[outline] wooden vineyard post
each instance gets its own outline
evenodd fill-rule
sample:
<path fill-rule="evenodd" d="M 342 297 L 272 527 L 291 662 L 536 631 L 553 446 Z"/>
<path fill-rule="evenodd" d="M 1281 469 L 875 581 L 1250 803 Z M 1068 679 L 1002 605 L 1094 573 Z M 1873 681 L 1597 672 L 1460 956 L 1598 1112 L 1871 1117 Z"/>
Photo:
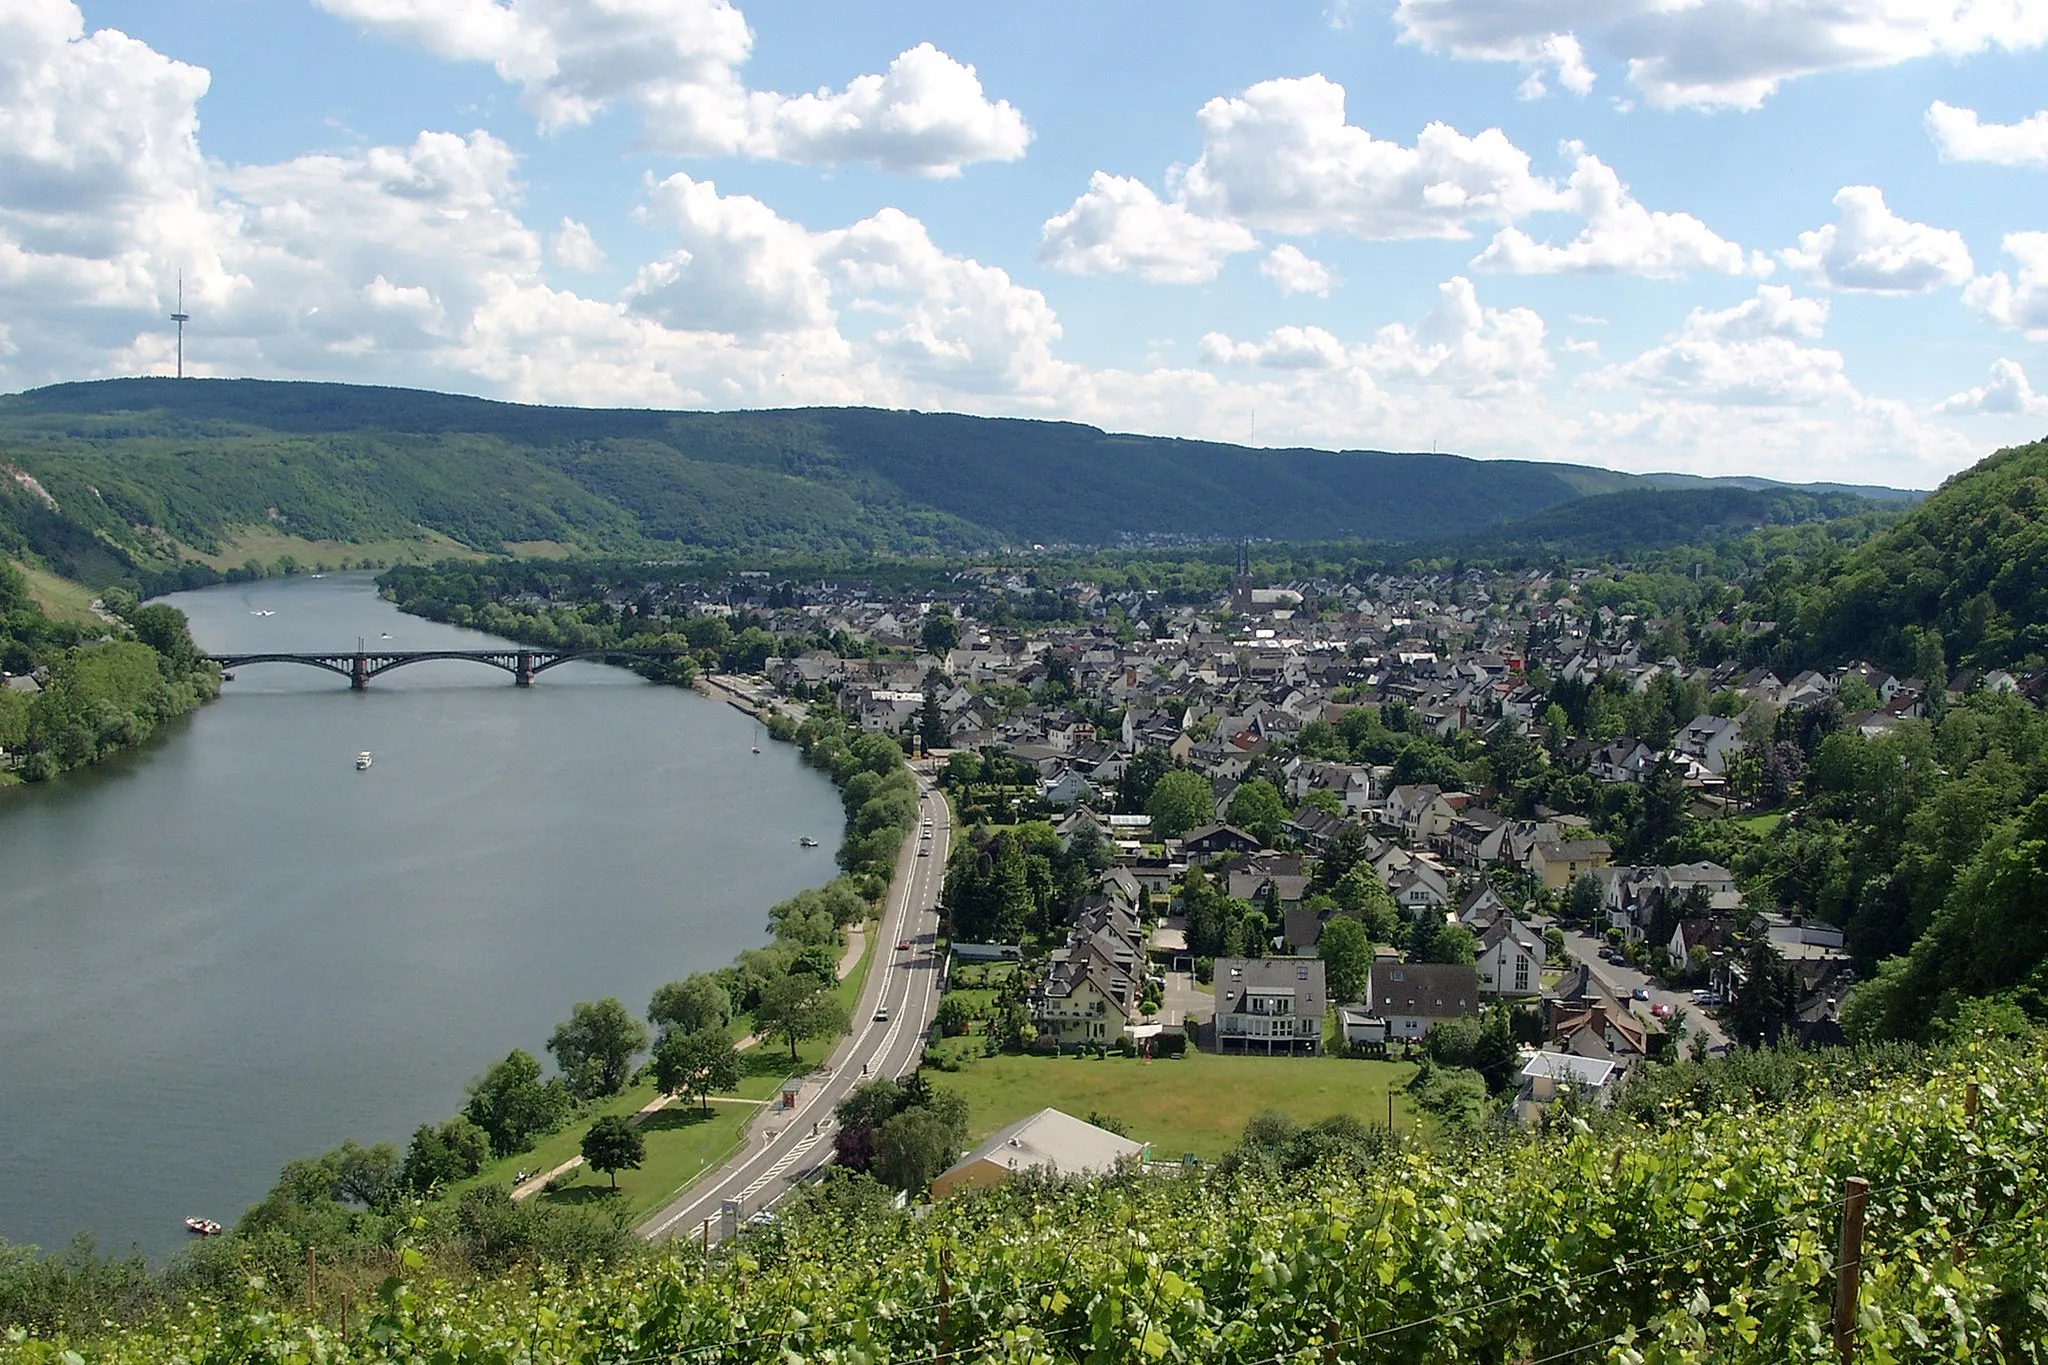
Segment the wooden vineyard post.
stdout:
<path fill-rule="evenodd" d="M 1842 1365 L 1851 1365 L 1856 1345 L 1858 1301 L 1861 1273 L 1861 1252 L 1864 1217 L 1869 1185 L 1865 1178 L 1851 1176 L 1845 1181 L 1839 1249 L 1836 1265 L 1836 1287 L 1834 1307 L 1834 1335 L 1837 1354 Z"/>
<path fill-rule="evenodd" d="M 950 1249 L 941 1249 L 938 1281 L 939 1299 L 937 1326 L 939 1340 L 938 1365 L 945 1365 L 951 1357 L 949 1286 Z"/>
<path fill-rule="evenodd" d="M 1964 1107 L 1964 1114 L 1967 1126 L 1974 1128 L 1978 1112 L 1980 1096 L 1979 1082 L 1972 1080 L 1966 1084 Z"/>

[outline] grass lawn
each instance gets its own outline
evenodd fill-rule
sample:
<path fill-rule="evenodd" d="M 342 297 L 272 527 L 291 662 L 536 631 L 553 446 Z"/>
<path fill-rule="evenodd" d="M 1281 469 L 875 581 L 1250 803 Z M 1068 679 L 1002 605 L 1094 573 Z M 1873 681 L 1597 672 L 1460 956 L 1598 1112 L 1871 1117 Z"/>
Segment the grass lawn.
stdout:
<path fill-rule="evenodd" d="M 698 1104 L 671 1105 L 649 1116 L 640 1127 L 647 1149 L 640 1169 L 618 1172 L 616 1193 L 610 1187 L 610 1178 L 582 1166 L 564 1178 L 560 1188 L 535 1196 L 546 1204 L 591 1208 L 608 1213 L 621 1209 L 633 1219 L 648 1214 L 678 1194 L 734 1150 L 743 1141 L 745 1125 L 759 1113 L 758 1106 L 712 1102 L 708 1116 Z"/>
<path fill-rule="evenodd" d="M 57 576 L 16 561 L 11 561 L 27 578 L 30 596 L 52 620 L 103 628 L 107 620 L 92 610 L 92 604 L 99 595 L 93 589 L 69 579 Z"/>
<path fill-rule="evenodd" d="M 355 563 L 366 557 L 393 562 L 427 563 L 446 558 L 481 559 L 484 555 L 437 532 L 427 532 L 417 537 L 358 543 L 327 540 L 312 540 L 283 534 L 270 527 L 248 527 L 222 538 L 218 552 L 209 553 L 186 546 L 186 552 L 220 570 L 236 567 L 253 558 L 267 565 L 288 554 L 307 572 L 321 564 L 336 565 L 345 558 Z"/>
<path fill-rule="evenodd" d="M 1260 1111 L 1277 1110 L 1305 1123 L 1343 1112 L 1376 1121 L 1386 1120 L 1388 1088 L 1394 1088 L 1396 1125 L 1405 1132 L 1417 1124 L 1403 1088 L 1415 1069 L 1411 1064 L 1320 1057 L 1298 1058 L 1222 1055 L 1191 1051 L 1182 1058 L 1144 1062 L 1137 1059 L 1015 1056 L 981 1057 L 979 1038 L 950 1040 L 945 1050 L 967 1056 L 961 1072 L 927 1072 L 931 1084 L 961 1093 L 970 1106 L 970 1140 L 977 1141 L 1010 1122 L 1050 1105 L 1080 1118 L 1095 1110 L 1123 1121 L 1135 1140 L 1153 1143 L 1155 1158 L 1171 1160 L 1186 1151 L 1213 1161 L 1237 1140 L 1246 1122 Z"/>
<path fill-rule="evenodd" d="M 1781 812 L 1741 817 L 1735 822 L 1750 832 L 1757 835 L 1768 835 L 1784 820 L 1785 815 Z"/>

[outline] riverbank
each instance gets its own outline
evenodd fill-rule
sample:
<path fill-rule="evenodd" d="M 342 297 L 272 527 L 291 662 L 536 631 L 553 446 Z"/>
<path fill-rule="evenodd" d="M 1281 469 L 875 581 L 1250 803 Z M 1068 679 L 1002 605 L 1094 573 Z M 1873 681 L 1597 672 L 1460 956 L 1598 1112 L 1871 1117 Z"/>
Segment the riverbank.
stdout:
<path fill-rule="evenodd" d="M 0 1146 L 39 1177 L 0 1186 L 0 1239 L 58 1248 L 85 1229 L 102 1245 L 162 1257 L 187 1244 L 183 1216 L 231 1220 L 270 1189 L 286 1156 L 318 1151 L 347 1134 L 404 1143 L 421 1118 L 461 1108 L 465 1083 L 518 1042 L 536 1054 L 573 1001 L 620 995 L 638 1012 L 667 979 L 721 967 L 767 940 L 763 910 L 833 876 L 830 831 L 845 820 L 842 802 L 788 747 L 752 754 L 753 722 L 596 664 L 568 664 L 528 690 L 470 664 L 408 667 L 361 693 L 314 669 L 249 667 L 228 687 L 233 705 L 200 707 L 118 761 L 0 799 L 0 1054 L 8 1057 Z M 477 648 L 495 643 L 396 613 L 361 575 L 274 579 L 176 597 L 209 652 L 303 651 L 388 633 L 404 648 Z M 375 750 L 375 768 L 355 771 L 360 749 Z M 799 849 L 803 834 L 826 840 L 822 852 Z"/>
<path fill-rule="evenodd" d="M 200 657 L 184 614 L 167 605 L 138 603 L 131 595 L 112 593 L 91 602 L 91 613 L 82 620 L 60 620 L 45 613 L 26 574 L 8 561 L 0 561 L 0 666 L 8 671 L 0 674 L 0 786 L 40 783 L 142 745 L 166 723 L 191 712 L 219 695 L 220 671 Z"/>

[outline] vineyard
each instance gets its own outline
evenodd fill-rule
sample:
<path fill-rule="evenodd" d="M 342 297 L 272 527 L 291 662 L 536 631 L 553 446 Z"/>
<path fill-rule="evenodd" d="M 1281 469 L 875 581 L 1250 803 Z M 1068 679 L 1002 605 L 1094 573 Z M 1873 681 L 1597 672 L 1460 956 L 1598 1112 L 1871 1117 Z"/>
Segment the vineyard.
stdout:
<path fill-rule="evenodd" d="M 192 1304 L 180 1315 L 122 1335 L 0 1346 L 0 1359 L 40 1362 L 400 1361 L 522 1365 L 527 1362 L 831 1362 L 837 1365 L 937 1365 L 941 1362 L 1229 1362 L 1233 1365 L 1610 1361 L 1660 1365 L 1837 1360 L 1832 1322 L 1845 1181 L 1867 1180 L 1854 1359 L 1862 1362 L 2044 1360 L 2048 1335 L 2048 1050 L 2034 1044 L 1974 1044 L 1858 1089 L 1812 1094 L 1777 1109 L 1720 1103 L 1697 1113 L 1675 1099 L 1656 1125 L 1571 1123 L 1543 1138 L 1501 1138 L 1453 1152 L 1407 1148 L 1374 1163 L 1351 1157 L 1303 1175 L 1134 1175 L 1096 1186 L 1019 1185 L 910 1216 L 793 1216 L 705 1257 L 692 1245 L 619 1270 L 576 1278 L 543 1272 L 483 1283 L 440 1281 L 417 1253 L 401 1250 L 371 1303 L 294 1312 L 252 1287 L 246 1303 Z"/>

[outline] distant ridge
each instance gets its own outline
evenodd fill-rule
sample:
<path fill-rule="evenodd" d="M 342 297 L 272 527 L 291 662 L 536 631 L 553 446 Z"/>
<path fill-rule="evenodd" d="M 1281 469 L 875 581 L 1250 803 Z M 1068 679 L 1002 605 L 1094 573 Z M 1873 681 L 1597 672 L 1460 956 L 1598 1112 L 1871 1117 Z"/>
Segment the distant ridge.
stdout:
<path fill-rule="evenodd" d="M 695 549 L 758 553 L 972 552 L 1007 547 L 1213 542 L 1238 539 L 1415 541 L 1474 535 L 1598 494 L 1660 487 L 1660 481 L 1587 466 L 1409 452 L 1250 448 L 1225 443 L 1109 433 L 1078 423 L 855 408 L 810 408 L 719 413 L 536 406 L 399 388 L 285 381 L 129 379 L 63 384 L 0 398 L 0 460 L 34 478 L 58 504 L 33 510 L 13 480 L 0 480 L 0 533 L 46 557 L 66 546 L 96 581 L 130 564 L 164 565 L 188 549 L 212 553 L 243 528 L 356 544 L 431 533 L 483 553 L 543 542 L 571 552 L 642 553 Z"/>

